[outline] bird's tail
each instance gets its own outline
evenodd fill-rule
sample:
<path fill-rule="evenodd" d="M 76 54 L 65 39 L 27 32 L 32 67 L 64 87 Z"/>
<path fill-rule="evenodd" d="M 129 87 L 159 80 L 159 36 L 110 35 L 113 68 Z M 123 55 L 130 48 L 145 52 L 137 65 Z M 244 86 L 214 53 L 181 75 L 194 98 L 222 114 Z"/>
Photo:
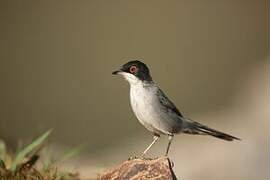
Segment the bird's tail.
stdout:
<path fill-rule="evenodd" d="M 214 137 L 228 141 L 238 140 L 242 140 L 241 139 L 233 136 L 216 130 L 208 127 L 197 122 L 193 121 L 189 119 L 185 119 L 183 126 L 183 132 L 189 134 L 209 135 L 210 135 Z"/>

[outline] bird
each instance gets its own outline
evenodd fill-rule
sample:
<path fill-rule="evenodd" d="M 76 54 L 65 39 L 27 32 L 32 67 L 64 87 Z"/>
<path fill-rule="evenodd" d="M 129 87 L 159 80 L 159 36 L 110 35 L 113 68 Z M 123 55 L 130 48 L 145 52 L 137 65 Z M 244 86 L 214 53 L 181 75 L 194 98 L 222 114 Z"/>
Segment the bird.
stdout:
<path fill-rule="evenodd" d="M 174 135 L 182 133 L 190 134 L 195 135 L 209 135 L 226 141 L 241 140 L 240 138 L 222 132 L 209 127 L 186 117 L 180 112 L 174 104 L 165 94 L 153 80 L 149 69 L 146 64 L 141 61 L 143 60 L 130 60 L 130 61 L 121 66 L 118 70 L 112 72 L 113 75 L 121 75 L 126 80 L 127 80 L 130 86 L 130 103 L 133 111 L 135 115 L 141 124 L 148 130 L 153 134 L 153 140 L 142 153 L 141 156 L 143 158 L 153 145 L 157 142 L 161 135 L 165 135 L 168 136 L 168 142 L 165 154 L 165 156 L 169 156 L 168 155 L 170 148 Z"/>

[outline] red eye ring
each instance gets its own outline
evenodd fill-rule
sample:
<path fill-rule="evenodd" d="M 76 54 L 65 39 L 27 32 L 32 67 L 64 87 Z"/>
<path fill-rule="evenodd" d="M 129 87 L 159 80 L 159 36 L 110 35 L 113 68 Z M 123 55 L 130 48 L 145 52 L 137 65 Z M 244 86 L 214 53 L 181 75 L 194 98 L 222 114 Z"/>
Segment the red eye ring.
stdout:
<path fill-rule="evenodd" d="M 138 70 L 138 68 L 134 65 L 130 67 L 129 71 L 133 74 L 135 74 Z"/>

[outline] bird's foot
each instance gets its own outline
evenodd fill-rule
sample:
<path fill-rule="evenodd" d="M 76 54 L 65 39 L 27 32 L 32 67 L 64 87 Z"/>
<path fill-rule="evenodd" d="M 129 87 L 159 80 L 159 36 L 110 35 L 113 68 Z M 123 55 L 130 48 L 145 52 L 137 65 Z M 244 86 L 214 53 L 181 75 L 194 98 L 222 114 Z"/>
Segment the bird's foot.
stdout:
<path fill-rule="evenodd" d="M 127 159 L 129 160 L 140 159 L 140 157 L 136 156 L 131 156 Z"/>
<path fill-rule="evenodd" d="M 146 157 L 141 155 L 139 156 L 131 156 L 127 159 L 130 160 L 140 159 L 143 160 L 149 160 L 158 159 L 159 157 L 152 158 L 148 157 Z"/>

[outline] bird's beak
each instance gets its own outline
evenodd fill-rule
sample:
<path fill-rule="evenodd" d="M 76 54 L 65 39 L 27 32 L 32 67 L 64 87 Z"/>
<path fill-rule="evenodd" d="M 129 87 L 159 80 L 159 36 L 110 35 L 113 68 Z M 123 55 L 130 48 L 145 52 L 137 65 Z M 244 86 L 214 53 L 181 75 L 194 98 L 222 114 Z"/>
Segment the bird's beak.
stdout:
<path fill-rule="evenodd" d="M 114 75 L 117 75 L 121 72 L 123 71 L 121 70 L 117 70 L 111 73 Z"/>

